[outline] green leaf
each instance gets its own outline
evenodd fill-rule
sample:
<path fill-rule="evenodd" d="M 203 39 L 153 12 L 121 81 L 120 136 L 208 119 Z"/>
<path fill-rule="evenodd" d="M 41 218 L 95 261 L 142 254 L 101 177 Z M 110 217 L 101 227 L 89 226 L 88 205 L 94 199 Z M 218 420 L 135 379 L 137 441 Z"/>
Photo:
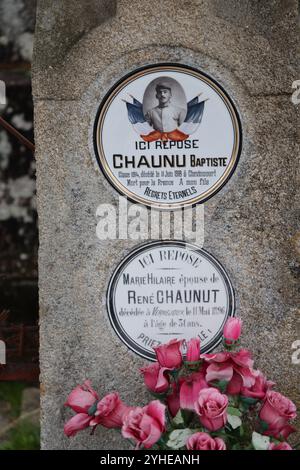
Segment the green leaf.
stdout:
<path fill-rule="evenodd" d="M 241 421 L 240 417 L 239 417 L 235 415 L 228 414 L 227 420 L 228 418 L 228 422 L 234 430 L 235 429 L 236 429 L 242 425 L 242 421 Z"/>
<path fill-rule="evenodd" d="M 241 447 L 239 443 L 237 443 L 233 445 L 231 449 L 232 450 L 241 450 Z"/>
<path fill-rule="evenodd" d="M 168 443 L 167 441 L 167 446 L 170 448 L 175 450 L 184 447 L 188 438 L 195 433 L 195 431 L 191 429 L 187 428 L 185 429 L 179 429 L 175 430 L 170 433 Z"/>
<path fill-rule="evenodd" d="M 182 409 L 182 416 L 184 421 L 185 427 L 189 427 L 189 426 L 195 415 L 196 414 L 192 411 L 187 409 Z"/>
<path fill-rule="evenodd" d="M 94 401 L 96 402 L 92 405 L 91 406 L 88 410 L 88 415 L 90 416 L 94 416 L 95 412 L 96 414 L 98 401 Z"/>
<path fill-rule="evenodd" d="M 220 381 L 216 381 L 211 383 L 212 386 L 219 389 L 221 393 L 223 393 L 225 392 L 227 387 L 228 381 L 222 380 Z"/>
<path fill-rule="evenodd" d="M 176 381 L 179 375 L 180 371 L 180 369 L 173 369 L 168 371 L 169 375 L 173 378 L 174 381 Z"/>
<path fill-rule="evenodd" d="M 252 435 L 252 443 L 255 450 L 267 450 L 269 446 L 270 442 L 270 437 L 266 436 L 264 436 L 256 432 L 253 432 Z"/>
<path fill-rule="evenodd" d="M 247 410 L 250 406 L 256 405 L 255 404 L 260 400 L 250 397 L 248 397 L 240 396 L 241 405 L 242 403 Z"/>
<path fill-rule="evenodd" d="M 199 370 L 200 367 L 203 361 L 204 360 L 200 360 L 196 361 L 184 361 L 184 364 L 186 368 L 190 370 L 195 371 Z"/>
<path fill-rule="evenodd" d="M 229 345 L 228 343 L 227 345 L 226 339 L 223 337 L 222 343 L 225 349 L 225 350 L 229 351 L 233 351 L 242 344 L 240 339 L 236 340 L 232 340 Z"/>
<path fill-rule="evenodd" d="M 159 450 L 165 450 L 166 448 L 166 444 L 163 434 L 160 439 L 156 442 L 156 445 Z"/>
<path fill-rule="evenodd" d="M 230 406 L 228 406 L 227 411 L 228 414 L 230 415 L 237 416 L 241 416 L 242 414 L 237 408 Z"/>
<path fill-rule="evenodd" d="M 259 422 L 260 431 L 264 432 L 267 431 L 268 427 L 269 429 L 269 424 L 266 422 L 260 419 Z"/>
<path fill-rule="evenodd" d="M 184 420 L 182 415 L 182 411 L 180 409 L 174 418 L 173 417 L 172 424 L 175 424 L 177 426 L 184 424 Z"/>

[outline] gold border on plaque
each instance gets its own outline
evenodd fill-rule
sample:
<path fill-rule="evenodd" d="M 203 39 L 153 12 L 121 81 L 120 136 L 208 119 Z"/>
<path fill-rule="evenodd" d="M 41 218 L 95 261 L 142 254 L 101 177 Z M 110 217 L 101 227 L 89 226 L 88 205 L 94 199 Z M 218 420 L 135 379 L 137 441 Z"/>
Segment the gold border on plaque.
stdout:
<path fill-rule="evenodd" d="M 239 157 L 242 138 L 241 128 L 236 109 L 235 108 L 228 97 L 222 89 L 217 83 L 201 72 L 184 65 L 161 65 L 150 65 L 144 68 L 131 73 L 125 79 L 120 81 L 114 88 L 101 106 L 101 111 L 97 113 L 96 138 L 96 144 L 98 156 L 103 171 L 109 182 L 123 195 L 132 201 L 161 210 L 175 210 L 184 207 L 194 205 L 209 198 L 218 191 L 231 176 L 236 166 Z M 161 203 L 154 201 L 153 202 L 134 193 L 120 183 L 120 182 L 113 174 L 107 162 L 104 151 L 101 138 L 105 117 L 111 102 L 120 91 L 129 83 L 142 76 L 156 72 L 165 72 L 167 71 L 178 72 L 193 76 L 208 84 L 220 96 L 228 110 L 233 124 L 234 134 L 234 143 L 229 165 L 223 174 L 210 189 L 200 195 L 185 201 L 173 203 Z"/>

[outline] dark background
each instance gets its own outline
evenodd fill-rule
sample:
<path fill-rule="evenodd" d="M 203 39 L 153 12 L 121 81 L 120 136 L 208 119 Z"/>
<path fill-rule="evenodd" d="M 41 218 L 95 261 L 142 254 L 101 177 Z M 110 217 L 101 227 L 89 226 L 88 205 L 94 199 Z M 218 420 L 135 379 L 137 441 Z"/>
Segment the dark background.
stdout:
<path fill-rule="evenodd" d="M 0 122 L 0 339 L 4 340 L 6 345 L 6 365 L 0 365 L 0 449 L 38 449 L 39 443 L 38 332 L 38 301 L 37 268 L 38 233 L 35 191 L 35 165 L 34 154 L 13 135 L 3 128 Z M 0 116 L 13 126 L 30 141 L 34 143 L 33 120 L 33 106 L 31 92 L 31 67 L 36 0 L 0 0 L 0 79 L 6 84 L 6 105 L 0 105 Z"/>

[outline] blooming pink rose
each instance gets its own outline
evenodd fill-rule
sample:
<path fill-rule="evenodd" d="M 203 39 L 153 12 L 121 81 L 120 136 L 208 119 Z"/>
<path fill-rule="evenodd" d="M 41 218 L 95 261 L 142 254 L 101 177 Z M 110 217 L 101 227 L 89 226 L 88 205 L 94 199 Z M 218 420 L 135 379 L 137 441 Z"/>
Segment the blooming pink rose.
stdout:
<path fill-rule="evenodd" d="M 233 368 L 231 363 L 229 362 L 220 363 L 216 362 L 217 363 L 211 363 L 208 367 L 206 373 L 206 378 L 207 382 L 220 381 L 225 381 L 229 382 L 232 378 L 233 374 Z"/>
<path fill-rule="evenodd" d="M 281 442 L 277 444 L 273 443 L 271 443 L 268 448 L 268 450 L 293 450 L 291 446 L 286 442 Z"/>
<path fill-rule="evenodd" d="M 202 372 L 196 372 L 184 378 L 180 387 L 180 408 L 184 409 L 188 409 L 194 411 L 194 405 L 199 395 L 201 389 L 209 387 L 207 383 Z"/>
<path fill-rule="evenodd" d="M 188 341 L 187 344 L 186 361 L 191 362 L 199 361 L 200 357 L 200 340 L 197 336 L 197 338 L 193 338 Z"/>
<path fill-rule="evenodd" d="M 180 408 L 180 401 L 179 392 L 175 383 L 172 383 L 171 387 L 172 393 L 171 393 L 167 396 L 166 401 L 168 408 L 169 411 L 172 417 L 176 416 Z M 180 379 L 179 382 L 181 383 Z"/>
<path fill-rule="evenodd" d="M 73 436 L 79 431 L 89 426 L 93 418 L 96 411 L 96 405 L 99 399 L 98 394 L 92 389 L 90 381 L 85 381 L 83 385 L 77 386 L 69 395 L 64 405 L 74 410 L 78 414 L 74 416 L 65 424 L 64 428 L 64 432 L 68 437 Z"/>
<path fill-rule="evenodd" d="M 151 402 L 146 406 L 142 408 L 140 406 L 133 409 L 125 416 L 122 431 L 123 437 L 127 438 L 134 439 L 137 444 L 137 449 L 142 446 L 146 449 L 151 448 L 160 438 L 165 429 L 165 413 L 166 407 L 160 401 L 156 400 Z"/>
<path fill-rule="evenodd" d="M 230 356 L 233 366 L 234 372 L 240 375 L 244 387 L 252 387 L 255 383 L 257 375 L 259 375 L 259 371 L 253 370 L 253 365 L 254 361 L 252 359 L 250 351 L 244 349 L 239 350 L 241 351 L 231 353 Z"/>
<path fill-rule="evenodd" d="M 95 413 L 95 417 L 90 423 L 91 426 L 100 424 L 105 427 L 110 428 L 121 428 L 125 417 L 132 408 L 133 407 L 127 407 L 120 399 L 118 393 L 113 392 L 107 395 L 99 401 L 97 405 L 97 409 Z"/>
<path fill-rule="evenodd" d="M 155 363 L 150 365 L 146 367 L 140 369 L 144 377 L 144 381 L 146 386 L 151 392 L 158 393 L 162 393 L 166 392 L 169 388 L 169 381 L 166 375 L 167 368 L 161 367 L 159 363 Z"/>
<path fill-rule="evenodd" d="M 168 342 L 170 343 L 163 344 L 155 348 L 154 349 L 156 354 L 157 360 L 161 366 L 170 369 L 177 369 L 181 367 L 182 361 L 182 355 L 180 349 L 182 342 L 183 341 L 174 339 Z"/>
<path fill-rule="evenodd" d="M 213 438 L 208 434 L 204 432 L 198 432 L 189 437 L 187 441 L 186 446 L 188 450 L 226 450 L 226 446 L 224 442 L 221 438 Z"/>
<path fill-rule="evenodd" d="M 224 380 L 228 382 L 227 389 L 227 393 L 232 395 L 236 394 L 240 394 L 243 386 L 248 388 L 253 386 L 255 384 L 256 378 L 259 372 L 253 370 L 253 361 L 251 357 L 251 353 L 247 350 L 243 349 L 237 352 L 224 352 L 212 354 L 207 354 L 201 355 L 205 362 L 209 364 L 206 371 L 206 381 L 210 383 L 216 381 Z"/>
<path fill-rule="evenodd" d="M 247 368 L 252 369 L 253 367 L 254 362 L 250 351 L 246 349 L 242 349 L 236 352 L 229 353 L 229 356 L 235 365 L 239 366 L 243 368 Z"/>
<path fill-rule="evenodd" d="M 262 400 L 265 396 L 267 391 L 275 385 L 274 382 L 268 381 L 267 380 L 263 374 L 259 371 L 257 372 L 259 372 L 255 379 L 255 381 L 254 385 L 248 388 L 243 386 L 242 385 L 241 390 L 240 392 L 243 396 L 256 399 Z"/>
<path fill-rule="evenodd" d="M 205 388 L 200 391 L 197 399 L 195 403 L 195 411 L 199 416 L 201 424 L 206 428 L 211 431 L 215 431 L 225 426 L 227 419 L 227 413 L 228 399 L 226 395 L 220 393 L 219 389 L 213 388 Z"/>
<path fill-rule="evenodd" d="M 232 317 L 227 320 L 223 329 L 223 334 L 225 341 L 226 344 L 232 344 L 233 342 L 238 340 L 241 334 L 242 322 L 241 318 L 236 318 Z"/>
<path fill-rule="evenodd" d="M 203 354 L 199 356 L 209 363 L 220 363 L 229 362 L 242 367 L 249 368 L 253 368 L 253 362 L 250 351 L 242 349 L 236 352 L 230 352 L 226 351 L 214 353 L 207 354 Z"/>
<path fill-rule="evenodd" d="M 264 421 L 269 425 L 268 429 L 263 434 L 269 435 L 280 438 L 281 437 L 287 438 L 289 434 L 296 429 L 288 423 L 289 420 L 295 418 L 297 415 L 296 411 L 296 407 L 294 403 L 286 397 L 277 392 L 270 390 L 268 390 L 265 397 L 264 402 L 259 413 L 260 419 Z"/>

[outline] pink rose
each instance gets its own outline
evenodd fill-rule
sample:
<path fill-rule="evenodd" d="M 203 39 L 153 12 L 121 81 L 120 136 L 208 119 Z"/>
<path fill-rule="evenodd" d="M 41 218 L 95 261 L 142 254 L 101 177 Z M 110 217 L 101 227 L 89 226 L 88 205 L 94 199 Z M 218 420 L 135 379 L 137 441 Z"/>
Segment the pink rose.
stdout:
<path fill-rule="evenodd" d="M 160 401 L 156 400 L 151 402 L 146 406 L 142 408 L 140 406 L 133 409 L 126 415 L 122 429 L 122 433 L 123 437 L 133 439 L 137 444 L 137 449 L 142 446 L 146 449 L 151 448 L 160 438 L 165 429 L 165 413 L 166 407 Z"/>
<path fill-rule="evenodd" d="M 188 450 L 226 450 L 226 446 L 224 442 L 221 438 L 213 438 L 208 434 L 204 432 L 198 432 L 189 437 L 187 441 L 186 446 Z"/>
<path fill-rule="evenodd" d="M 253 366 L 254 360 L 253 362 L 250 351 L 244 349 L 239 350 L 241 351 L 230 353 L 230 358 L 232 362 L 234 372 L 242 377 L 242 382 L 244 387 L 250 387 L 255 384 L 256 378 L 260 371 L 254 371 Z"/>
<path fill-rule="evenodd" d="M 229 355 L 234 364 L 243 368 L 247 368 L 252 369 L 253 367 L 254 362 L 250 351 L 246 349 L 240 349 L 239 351 L 235 352 L 229 353 Z"/>
<path fill-rule="evenodd" d="M 125 417 L 132 408 L 133 407 L 127 407 L 120 399 L 118 393 L 113 392 L 107 395 L 99 401 L 97 405 L 97 409 L 95 413 L 95 417 L 90 423 L 91 426 L 100 424 L 105 427 L 110 428 L 121 428 Z"/>
<path fill-rule="evenodd" d="M 85 381 L 83 385 L 77 386 L 69 395 L 65 403 L 65 406 L 69 407 L 78 414 L 74 416 L 65 424 L 64 429 L 65 434 L 69 437 L 73 436 L 79 431 L 89 426 L 93 418 L 96 411 L 96 407 L 99 397 L 97 393 L 92 389 L 90 381 Z"/>
<path fill-rule="evenodd" d="M 216 381 L 228 381 L 227 389 L 227 393 L 232 395 L 241 393 L 242 387 L 251 387 L 255 384 L 257 375 L 260 373 L 253 370 L 253 361 L 251 357 L 251 353 L 247 350 L 243 349 L 237 352 L 224 352 L 212 354 L 205 354 L 200 356 L 209 364 L 206 371 L 206 381 L 210 383 Z"/>
<path fill-rule="evenodd" d="M 225 426 L 227 419 L 227 413 L 228 399 L 226 395 L 220 393 L 219 389 L 213 388 L 205 388 L 200 391 L 197 399 L 195 403 L 195 411 L 199 416 L 201 424 L 206 428 L 211 431 L 215 431 Z"/>
<path fill-rule="evenodd" d="M 233 374 L 232 378 L 228 384 L 226 389 L 226 393 L 229 395 L 240 395 L 243 385 L 243 378 L 238 374 L 234 371 Z"/>
<path fill-rule="evenodd" d="M 262 400 L 265 396 L 267 391 L 275 385 L 274 382 L 268 381 L 266 379 L 263 374 L 259 371 L 258 375 L 255 378 L 255 384 L 248 388 L 243 386 L 241 388 L 241 395 L 251 398 Z"/>
<path fill-rule="evenodd" d="M 209 363 L 214 363 L 216 362 L 221 363 L 229 360 L 230 358 L 230 353 L 226 351 L 222 352 L 203 354 L 199 357 Z"/>
<path fill-rule="evenodd" d="M 233 374 L 233 368 L 231 363 L 229 362 L 220 363 L 216 362 L 209 365 L 206 372 L 206 378 L 207 382 L 220 381 L 225 381 L 229 382 L 232 378 Z"/>
<path fill-rule="evenodd" d="M 156 355 L 158 363 L 159 361 L 160 366 L 169 369 L 177 369 L 181 367 L 182 361 L 182 355 L 180 349 L 182 342 L 183 341 L 174 339 L 168 342 L 170 343 L 163 344 L 155 348 L 154 348 Z"/>
<path fill-rule="evenodd" d="M 260 419 L 264 421 L 269 425 L 268 429 L 263 434 L 269 435 L 280 438 L 281 437 L 287 438 L 291 432 L 292 432 L 296 429 L 287 422 L 291 419 L 293 419 L 297 416 L 296 411 L 296 407 L 294 403 L 286 397 L 277 392 L 270 390 L 268 390 L 265 397 L 264 402 L 259 413 Z"/>
<path fill-rule="evenodd" d="M 64 432 L 68 438 L 76 435 L 77 432 L 82 430 L 90 426 L 90 423 L 93 417 L 94 416 L 89 416 L 88 414 L 82 413 L 78 413 L 70 419 L 67 422 L 64 426 Z"/>
<path fill-rule="evenodd" d="M 271 443 L 268 448 L 268 450 L 293 450 L 291 446 L 286 442 L 281 442 L 277 444 L 273 443 Z"/>
<path fill-rule="evenodd" d="M 242 349 L 236 352 L 226 352 L 228 351 L 207 354 L 203 354 L 199 356 L 209 363 L 220 363 L 229 362 L 234 365 L 246 368 L 253 368 L 253 362 L 250 351 Z"/>
<path fill-rule="evenodd" d="M 188 409 L 194 411 L 194 405 L 199 395 L 200 390 L 208 387 L 208 385 L 204 378 L 203 372 L 196 372 L 184 378 L 180 387 L 180 408 L 184 409 Z"/>
<path fill-rule="evenodd" d="M 144 377 L 144 381 L 146 386 L 151 392 L 158 393 L 163 393 L 168 391 L 169 387 L 169 381 L 166 375 L 167 368 L 161 367 L 157 362 L 146 367 L 140 369 Z"/>
<path fill-rule="evenodd" d="M 186 361 L 190 362 L 194 362 L 199 361 L 200 357 L 200 339 L 198 338 L 191 338 L 187 343 Z"/>
<path fill-rule="evenodd" d="M 177 387 L 178 386 L 174 383 L 172 383 L 171 387 L 172 393 L 167 396 L 166 401 L 168 408 L 169 411 L 172 417 L 175 417 L 177 414 L 180 408 L 180 400 L 179 393 Z"/>
<path fill-rule="evenodd" d="M 91 382 L 87 380 L 83 384 L 76 387 L 69 395 L 65 403 L 65 406 L 72 408 L 74 412 L 81 413 L 87 413 L 89 409 L 99 398 L 97 392 L 93 390 L 91 386 Z"/>
<path fill-rule="evenodd" d="M 227 320 L 223 329 L 223 334 L 225 341 L 225 343 L 229 345 L 238 340 L 241 334 L 242 322 L 240 318 L 236 318 L 232 317 Z"/>

